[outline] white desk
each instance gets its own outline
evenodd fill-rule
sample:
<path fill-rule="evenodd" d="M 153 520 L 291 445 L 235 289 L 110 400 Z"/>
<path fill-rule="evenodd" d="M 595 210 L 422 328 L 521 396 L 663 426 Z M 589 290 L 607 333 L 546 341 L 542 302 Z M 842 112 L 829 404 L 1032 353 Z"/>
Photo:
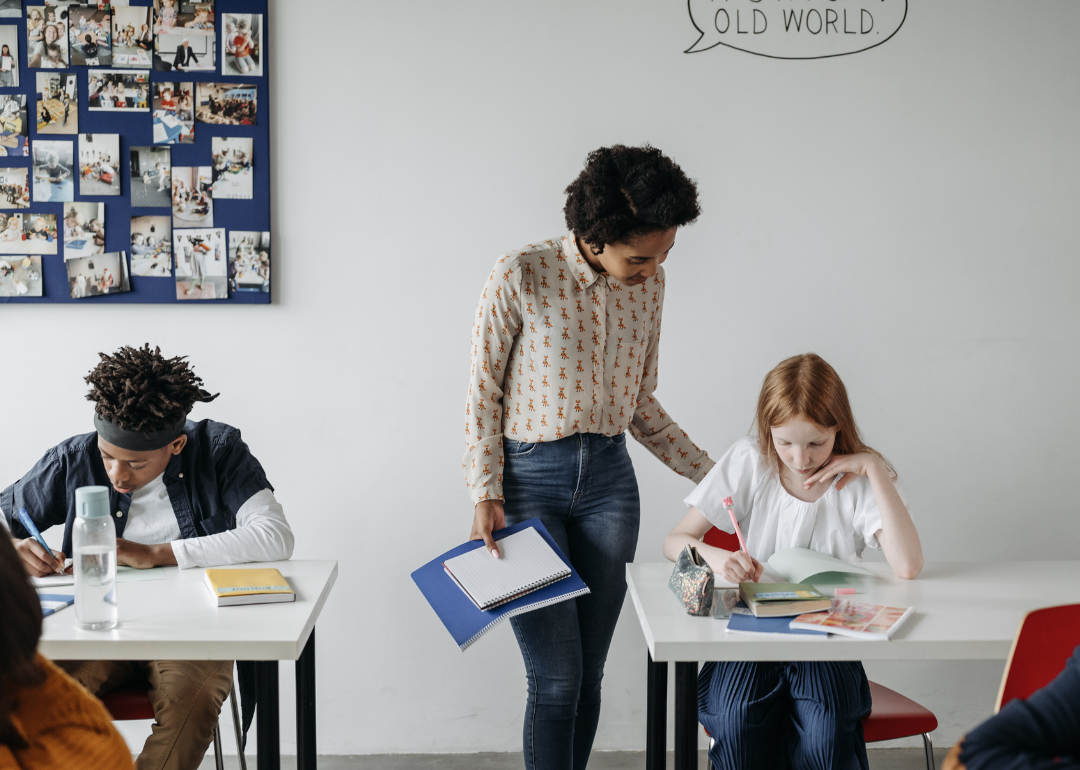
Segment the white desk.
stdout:
<path fill-rule="evenodd" d="M 956 562 L 927 564 L 916 581 L 895 579 L 887 564 L 863 564 L 879 577 L 865 579 L 854 599 L 880 604 L 915 607 L 917 613 L 886 643 L 833 636 L 808 640 L 769 639 L 725 632 L 726 620 L 689 616 L 667 586 L 673 563 L 627 564 L 628 589 L 649 650 L 647 738 L 647 769 L 663 768 L 666 745 L 666 702 L 667 662 L 676 661 L 676 770 L 696 767 L 697 737 L 697 661 L 894 660 L 1006 659 L 1023 614 L 1038 607 L 1080 602 L 1080 562 Z"/>
<path fill-rule="evenodd" d="M 161 659 L 257 661 L 259 698 L 257 748 L 259 770 L 280 768 L 278 660 L 296 660 L 298 768 L 315 768 L 315 660 L 314 627 L 337 576 L 337 562 L 294 560 L 236 567 L 271 567 L 279 569 L 298 595 L 295 602 L 217 608 L 203 582 L 204 570 L 165 567 L 165 580 L 118 583 L 119 625 L 113 630 L 101 632 L 78 630 L 73 607 L 45 618 L 39 650 L 46 657 L 59 660 L 74 659 L 149 660 Z M 38 589 L 44 593 L 73 594 L 73 585 Z"/>

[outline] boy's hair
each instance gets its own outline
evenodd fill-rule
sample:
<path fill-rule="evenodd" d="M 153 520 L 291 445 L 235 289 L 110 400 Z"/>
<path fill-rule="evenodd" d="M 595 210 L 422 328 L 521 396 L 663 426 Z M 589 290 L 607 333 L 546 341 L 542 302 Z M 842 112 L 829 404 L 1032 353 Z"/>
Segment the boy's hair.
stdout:
<path fill-rule="evenodd" d="M 833 454 L 854 454 L 868 452 L 882 459 L 894 479 L 896 474 L 892 466 L 875 450 L 863 443 L 852 412 L 845 387 L 835 370 L 817 354 L 807 353 L 788 358 L 776 366 L 764 379 L 758 400 L 754 426 L 760 450 L 775 471 L 779 472 L 780 460 L 772 439 L 771 429 L 779 426 L 794 418 L 803 418 L 821 427 L 838 429 L 833 450 Z"/>
<path fill-rule="evenodd" d="M 565 190 L 567 197 L 564 209 L 565 220 L 568 227 L 598 253 L 602 254 L 605 244 L 631 241 L 646 234 L 692 223 L 700 213 L 696 185 L 674 162 L 659 150 L 648 145 L 641 147 L 614 145 L 589 152 L 583 171 Z"/>
<path fill-rule="evenodd" d="M 101 361 L 84 380 L 92 387 L 86 399 L 96 403 L 95 411 L 98 416 L 122 429 L 151 433 L 175 425 L 189 413 L 195 402 L 212 399 L 211 395 L 201 388 L 202 380 L 191 371 L 185 357 L 164 358 L 156 346 L 152 351 L 146 343 L 142 348 L 122 347 L 114 355 L 99 354 Z"/>

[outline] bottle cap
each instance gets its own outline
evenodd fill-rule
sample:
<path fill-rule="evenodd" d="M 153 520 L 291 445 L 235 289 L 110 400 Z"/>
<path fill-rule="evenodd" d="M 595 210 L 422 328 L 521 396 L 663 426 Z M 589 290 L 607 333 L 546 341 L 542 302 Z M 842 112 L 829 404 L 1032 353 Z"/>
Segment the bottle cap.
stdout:
<path fill-rule="evenodd" d="M 87 486 L 77 488 L 75 496 L 76 502 L 76 516 L 84 518 L 106 518 L 110 516 L 109 499 L 109 488 L 104 486 Z"/>

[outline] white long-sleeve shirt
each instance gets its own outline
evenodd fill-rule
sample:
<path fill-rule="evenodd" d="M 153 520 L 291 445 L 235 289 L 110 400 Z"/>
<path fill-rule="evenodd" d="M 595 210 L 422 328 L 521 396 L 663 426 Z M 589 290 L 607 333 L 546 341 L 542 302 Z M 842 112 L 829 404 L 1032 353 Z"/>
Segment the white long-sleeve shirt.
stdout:
<path fill-rule="evenodd" d="M 294 546 L 294 538 L 283 511 L 270 489 L 264 489 L 252 495 L 237 511 L 235 529 L 212 535 L 183 539 L 162 475 L 133 493 L 123 534 L 124 539 L 146 545 L 171 543 L 179 567 L 183 569 L 290 559 Z"/>

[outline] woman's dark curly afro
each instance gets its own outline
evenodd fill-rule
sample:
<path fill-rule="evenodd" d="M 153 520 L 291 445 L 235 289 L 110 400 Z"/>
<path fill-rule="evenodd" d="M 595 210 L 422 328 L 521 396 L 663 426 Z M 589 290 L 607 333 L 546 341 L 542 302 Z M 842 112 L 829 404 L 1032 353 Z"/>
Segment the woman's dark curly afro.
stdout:
<path fill-rule="evenodd" d="M 202 380 L 191 371 L 185 357 L 164 358 L 156 346 L 152 351 L 148 343 L 140 348 L 122 347 L 113 355 L 99 354 L 101 361 L 84 380 L 92 387 L 86 398 L 96 403 L 95 411 L 99 416 L 123 429 L 151 433 L 176 424 L 189 413 L 195 402 L 213 399 L 211 395 L 201 388 Z"/>
<path fill-rule="evenodd" d="M 630 242 L 645 234 L 693 223 L 700 213 L 696 185 L 670 158 L 652 146 L 636 147 L 615 145 L 594 150 L 589 154 L 582 172 L 565 190 L 567 196 L 564 212 L 567 226 L 597 253 L 602 253 L 605 244 Z"/>

